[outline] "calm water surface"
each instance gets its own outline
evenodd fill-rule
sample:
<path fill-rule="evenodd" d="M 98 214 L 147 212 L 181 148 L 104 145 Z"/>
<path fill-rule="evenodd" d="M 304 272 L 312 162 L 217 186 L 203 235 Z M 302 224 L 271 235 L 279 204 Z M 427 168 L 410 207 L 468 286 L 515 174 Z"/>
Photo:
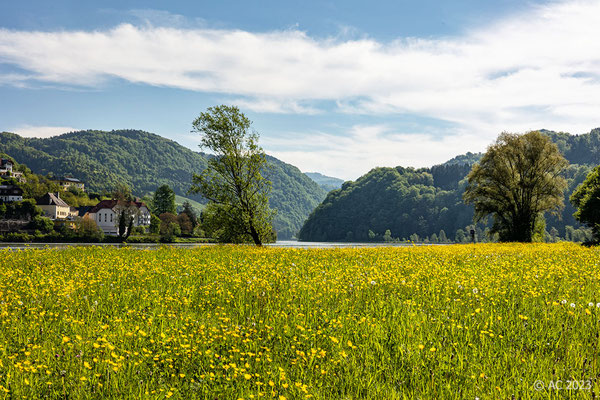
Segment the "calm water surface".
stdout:
<path fill-rule="evenodd" d="M 193 248 L 209 246 L 213 246 L 216 244 L 202 243 L 185 243 L 163 244 L 148 243 L 136 244 L 94 243 L 0 243 L 0 249 L 42 249 L 46 248 L 57 249 L 62 249 L 72 247 L 88 247 L 92 246 L 113 247 L 127 247 L 137 249 L 155 249 L 164 246 L 182 248 Z M 368 247 L 379 247 L 392 246 L 397 247 L 412 246 L 412 244 L 402 243 L 356 243 L 334 242 L 303 242 L 289 240 L 285 241 L 278 241 L 275 243 L 265 245 L 269 247 L 294 248 L 345 248 Z"/>

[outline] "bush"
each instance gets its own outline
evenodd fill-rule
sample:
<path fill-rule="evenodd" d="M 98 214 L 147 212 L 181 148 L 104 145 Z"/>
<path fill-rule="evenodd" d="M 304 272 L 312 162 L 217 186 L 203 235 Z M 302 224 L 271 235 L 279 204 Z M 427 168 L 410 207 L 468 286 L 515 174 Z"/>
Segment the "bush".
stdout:
<path fill-rule="evenodd" d="M 16 202 L 12 202 L 4 204 L 4 210 L 0 210 L 3 214 L 6 219 L 16 219 L 27 220 L 35 218 L 37 216 L 42 214 L 42 210 L 38 207 L 33 199 L 25 199 L 25 200 Z"/>
<path fill-rule="evenodd" d="M 20 233 L 12 232 L 5 235 L 4 236 L 3 241 L 8 242 L 21 242 L 19 243 L 28 242 L 32 242 L 34 238 L 35 237 L 26 233 Z"/>
<path fill-rule="evenodd" d="M 128 243 L 159 243 L 159 237 L 157 236 L 131 236 L 125 241 Z"/>
<path fill-rule="evenodd" d="M 193 232 L 193 236 L 202 238 L 206 237 L 206 233 L 205 232 L 200 225 L 198 225 L 194 228 Z"/>
<path fill-rule="evenodd" d="M 38 215 L 33 218 L 33 219 L 30 225 L 31 229 L 38 230 L 42 233 L 48 233 L 54 230 L 54 225 L 53 221 L 49 218 L 41 216 L 42 215 Z"/>
<path fill-rule="evenodd" d="M 181 230 L 179 225 L 175 222 L 170 222 L 163 230 L 163 225 L 161 225 L 161 234 L 160 238 L 161 242 L 167 243 L 171 243 L 174 242 L 176 236 L 182 235 L 181 234 Z"/>
<path fill-rule="evenodd" d="M 132 227 L 132 234 L 137 235 L 142 235 L 146 233 L 146 228 L 143 226 Z"/>
<path fill-rule="evenodd" d="M 94 220 L 86 217 L 81 220 L 78 227 L 77 231 L 79 238 L 80 238 L 86 241 L 99 242 L 104 239 L 104 235 L 103 231 L 99 228 Z"/>
<path fill-rule="evenodd" d="M 154 234 L 158 234 L 160 230 L 160 226 L 161 222 L 160 218 L 153 214 L 151 214 L 151 220 L 149 229 L 150 233 Z"/>

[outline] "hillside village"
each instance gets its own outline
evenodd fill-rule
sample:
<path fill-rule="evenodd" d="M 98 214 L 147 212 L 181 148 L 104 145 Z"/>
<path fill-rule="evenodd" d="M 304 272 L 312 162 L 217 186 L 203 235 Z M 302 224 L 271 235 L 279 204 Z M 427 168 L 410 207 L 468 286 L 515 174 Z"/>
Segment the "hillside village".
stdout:
<path fill-rule="evenodd" d="M 167 228 L 161 232 L 161 219 L 156 217 L 153 225 L 153 216 L 150 208 L 142 199 L 133 197 L 118 199 L 110 196 L 86 193 L 85 182 L 73 177 L 43 177 L 54 190 L 35 196 L 25 193 L 23 187 L 27 185 L 26 168 L 23 164 L 17 170 L 17 164 L 9 158 L 0 158 L 0 239 L 7 241 L 30 241 L 30 239 L 53 241 L 61 239 L 95 241 L 102 240 L 105 236 L 108 241 L 127 238 L 134 234 L 140 235 L 166 233 L 177 234 L 186 233 L 191 234 L 198 221 L 193 211 L 185 210 L 179 215 L 159 215 L 162 219 L 166 219 Z M 120 228 L 120 219 L 122 215 L 127 215 L 131 221 Z M 74 195 L 77 200 L 86 199 L 85 204 L 69 204 L 70 198 L 72 203 L 81 203 L 81 201 L 72 201 Z M 157 241 L 157 236 L 149 235 L 144 241 Z M 179 229 L 168 229 L 168 225 L 174 221 Z M 166 235 L 161 235 L 159 239 L 164 240 Z M 182 225 L 177 222 L 181 220 L 185 221 Z"/>

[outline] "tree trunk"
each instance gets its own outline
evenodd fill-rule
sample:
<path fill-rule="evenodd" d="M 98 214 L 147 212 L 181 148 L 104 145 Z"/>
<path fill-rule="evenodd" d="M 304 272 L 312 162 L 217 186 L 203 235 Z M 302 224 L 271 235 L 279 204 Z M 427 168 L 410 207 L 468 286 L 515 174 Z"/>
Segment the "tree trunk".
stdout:
<path fill-rule="evenodd" d="M 123 241 L 127 240 L 127 239 L 130 235 L 132 231 L 134 222 L 134 218 L 130 218 L 129 221 L 129 223 L 126 231 L 124 237 Z"/>
<path fill-rule="evenodd" d="M 250 234 L 256 246 L 262 246 L 262 242 L 258 233 L 255 228 L 253 224 L 251 222 L 250 227 Z"/>

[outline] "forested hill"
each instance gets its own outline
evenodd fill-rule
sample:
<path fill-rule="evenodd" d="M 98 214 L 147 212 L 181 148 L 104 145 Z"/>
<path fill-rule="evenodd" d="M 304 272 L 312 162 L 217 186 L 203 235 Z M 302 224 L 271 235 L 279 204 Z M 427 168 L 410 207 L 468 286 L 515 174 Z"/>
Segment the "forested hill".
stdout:
<path fill-rule="evenodd" d="M 443 164 L 443 165 L 447 165 L 462 164 L 472 165 L 479 161 L 480 159 L 483 155 L 483 153 L 476 153 L 466 152 L 468 153 L 456 156 L 449 160 L 444 163 Z"/>
<path fill-rule="evenodd" d="M 295 166 L 285 163 L 271 156 L 266 156 L 270 166 L 264 172 L 264 176 L 272 182 L 272 189 L 270 202 L 273 208 L 277 209 L 277 213 L 274 224 L 280 239 L 288 239 L 296 236 L 308 216 L 318 205 L 325 197 L 327 192 L 304 174 Z"/>
<path fill-rule="evenodd" d="M 303 240 L 320 241 L 368 241 L 376 238 L 368 233 L 382 238 L 386 230 L 390 230 L 393 237 L 408 238 L 415 233 L 422 237 L 437 233 L 441 230 L 452 234 L 469 223 L 473 214 L 472 210 L 463 204 L 461 196 L 465 186 L 459 182 L 469 170 L 469 166 L 461 165 L 441 166 L 433 169 L 393 168 L 376 168 L 353 182 L 345 182 L 341 189 L 330 192 L 324 201 L 310 216 L 300 232 L 299 238 Z M 441 174 L 432 174 L 432 170 L 435 170 Z"/>
<path fill-rule="evenodd" d="M 543 129 L 541 132 L 549 136 L 557 145 L 567 160 L 572 164 L 577 164 L 596 165 L 600 164 L 600 128 L 595 128 L 590 133 L 578 135 L 573 135 L 563 132 L 556 132 Z"/>
<path fill-rule="evenodd" d="M 317 172 L 306 172 L 305 174 L 311 179 L 328 192 L 332 190 L 339 189 L 344 182 L 343 180 L 338 178 L 326 176 Z"/>
<path fill-rule="evenodd" d="M 34 173 L 73 176 L 85 182 L 87 190 L 98 192 L 109 192 L 119 182 L 128 184 L 135 194 L 140 196 L 155 191 L 159 185 L 168 184 L 179 195 L 203 202 L 201 197 L 187 194 L 193 173 L 200 173 L 206 166 L 207 155 L 193 151 L 173 141 L 151 133 L 136 130 L 98 131 L 89 130 L 68 133 L 50 138 L 24 138 L 18 135 L 6 132 L 0 133 L 0 151 L 13 157 L 17 162 L 26 164 Z M 324 198 L 326 194 L 324 190 L 294 167 L 269 156 L 269 161 L 272 167 L 265 173 L 273 183 L 271 206 L 278 211 L 274 224 L 280 238 L 289 238 L 297 233 L 306 217 Z"/>
<path fill-rule="evenodd" d="M 479 160 L 482 154 L 466 153 L 438 166 L 419 169 L 398 167 L 394 168 L 376 168 L 353 182 L 345 182 L 341 189 L 330 192 L 325 199 L 308 218 L 299 235 L 300 240 L 323 241 L 358 241 L 383 240 L 386 230 L 390 231 L 387 239 L 394 238 L 403 239 L 432 237 L 439 240 L 440 236 L 462 241 L 468 226 L 472 225 L 473 207 L 464 205 L 462 197 L 466 183 L 466 176 L 471 169 L 471 165 Z M 565 207 L 560 218 L 548 216 L 546 229 L 549 235 L 572 239 L 573 232 L 581 226 L 572 217 L 574 210 L 568 200 L 569 195 L 584 179 L 593 166 L 600 164 L 600 129 L 594 129 L 590 133 L 578 136 L 548 131 L 542 131 L 553 139 L 571 164 L 565 173 L 569 186 L 565 196 Z"/>

